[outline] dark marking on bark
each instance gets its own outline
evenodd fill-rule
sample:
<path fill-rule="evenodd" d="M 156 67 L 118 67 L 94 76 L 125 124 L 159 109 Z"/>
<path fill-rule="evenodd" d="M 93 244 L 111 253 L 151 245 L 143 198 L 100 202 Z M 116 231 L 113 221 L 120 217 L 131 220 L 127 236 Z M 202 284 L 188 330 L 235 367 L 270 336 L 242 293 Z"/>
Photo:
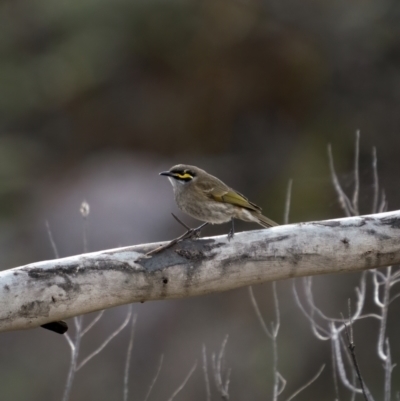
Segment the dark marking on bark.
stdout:
<path fill-rule="evenodd" d="M 164 276 L 162 280 L 164 285 L 168 284 L 168 278 L 165 277 Z"/>
<path fill-rule="evenodd" d="M 16 272 L 13 273 L 14 276 L 18 276 L 18 273 Z"/>
<path fill-rule="evenodd" d="M 57 265 L 51 269 L 45 269 L 40 267 L 34 268 L 22 268 L 32 280 L 42 280 L 48 288 L 55 285 L 66 292 L 68 297 L 80 292 L 81 288 L 74 280 L 78 275 L 83 276 L 91 274 L 94 272 L 103 274 L 106 271 L 115 271 L 132 274 L 132 272 L 138 273 L 144 270 L 139 267 L 134 270 L 128 262 L 118 262 L 106 258 L 102 259 L 97 258 L 96 260 L 90 261 L 92 260 L 87 260 L 81 264 L 79 263 L 68 263 L 65 265 Z"/>
<path fill-rule="evenodd" d="M 396 229 L 400 229 L 400 218 L 396 217 L 388 216 L 389 217 L 382 218 L 381 221 L 383 225 L 389 225 L 391 228 Z"/>
<path fill-rule="evenodd" d="M 221 243 L 221 242 L 214 241 L 214 243 L 210 244 L 208 240 L 204 240 L 203 248 L 205 252 L 210 252 L 215 249 L 217 249 L 226 245 L 225 243 Z"/>
<path fill-rule="evenodd" d="M 175 252 L 180 256 L 188 260 L 193 261 L 199 261 L 204 259 L 205 258 L 204 253 L 199 250 L 195 249 L 191 250 L 192 249 L 176 249 Z"/>
<path fill-rule="evenodd" d="M 219 267 L 222 270 L 222 274 L 227 274 L 228 272 L 229 267 L 231 267 L 233 263 L 240 262 L 250 259 L 254 261 L 255 261 L 257 257 L 251 256 L 247 253 L 242 253 L 235 256 L 221 260 Z M 263 262 L 266 258 L 262 258 Z"/>
<path fill-rule="evenodd" d="M 7 291 L 10 291 L 10 287 L 8 285 L 4 285 L 4 289 Z"/>
<path fill-rule="evenodd" d="M 270 246 L 270 245 L 275 243 L 278 242 L 284 241 L 291 237 L 288 235 L 280 235 L 282 236 L 277 236 L 270 238 L 255 241 L 250 244 L 245 246 L 245 250 L 246 249 L 248 254 L 253 258 L 258 258 L 262 253 L 264 258 L 265 253 L 269 252 Z"/>
<path fill-rule="evenodd" d="M 267 240 L 260 241 L 269 244 L 271 243 L 280 242 L 285 240 L 291 237 L 289 236 L 291 235 L 282 235 L 278 236 L 266 239 Z"/>
<path fill-rule="evenodd" d="M 291 258 L 292 260 L 294 265 L 297 266 L 298 264 L 302 259 L 302 255 L 296 252 L 295 252 L 291 254 Z"/>
<path fill-rule="evenodd" d="M 350 242 L 350 240 L 346 237 L 345 237 L 341 239 L 341 241 L 348 249 Z"/>
<path fill-rule="evenodd" d="M 53 295 L 51 298 L 53 303 L 57 302 L 56 301 L 55 297 Z"/>
<path fill-rule="evenodd" d="M 71 262 L 64 265 L 57 265 L 53 268 L 49 269 L 44 269 L 40 267 L 36 268 L 23 268 L 20 270 L 25 270 L 31 279 L 42 280 L 48 280 L 52 278 L 60 276 L 64 278 L 67 277 L 75 277 L 78 275 L 86 275 L 94 272 L 102 274 L 106 271 L 117 271 L 123 273 L 129 273 L 133 270 L 138 271 L 140 267 L 134 269 L 129 263 L 113 260 L 109 258 L 100 259 L 102 257 L 98 257 L 94 260 L 87 258 L 83 263 L 73 263 Z"/>
<path fill-rule="evenodd" d="M 143 272 L 147 275 L 151 272 L 160 272 L 164 273 L 169 267 L 174 266 L 185 265 L 190 262 L 193 269 L 196 269 L 204 261 L 210 261 L 216 256 L 216 252 L 212 250 L 227 245 L 224 243 L 218 242 L 212 239 L 198 239 L 196 240 L 185 240 L 170 248 L 168 248 L 159 253 L 153 255 L 149 258 L 144 258 L 139 260 Z"/>
<path fill-rule="evenodd" d="M 392 238 L 391 236 L 381 233 L 380 233 L 373 229 L 367 229 L 366 232 L 367 234 L 375 237 L 380 240 L 388 240 Z"/>
<path fill-rule="evenodd" d="M 50 308 L 49 304 L 45 302 L 41 301 L 32 301 L 34 302 L 29 302 L 21 306 L 18 313 L 21 316 L 27 318 L 35 318 L 39 316 L 48 316 Z"/>

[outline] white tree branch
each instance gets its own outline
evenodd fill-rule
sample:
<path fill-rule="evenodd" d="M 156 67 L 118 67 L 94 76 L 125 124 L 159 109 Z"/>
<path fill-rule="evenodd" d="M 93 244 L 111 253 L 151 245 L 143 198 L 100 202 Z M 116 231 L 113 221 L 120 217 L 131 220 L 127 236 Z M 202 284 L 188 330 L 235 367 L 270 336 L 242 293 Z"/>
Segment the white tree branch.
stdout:
<path fill-rule="evenodd" d="M 222 291 L 268 281 L 310 275 L 357 271 L 391 265 L 400 264 L 400 210 L 372 215 L 281 226 L 268 229 L 239 233 L 229 242 L 226 235 L 195 240 L 186 240 L 150 257 L 144 257 L 145 253 L 161 245 L 160 243 L 133 246 L 91 253 L 36 263 L 0 272 L 0 331 L 26 329 L 78 315 L 134 302 L 187 297 Z"/>

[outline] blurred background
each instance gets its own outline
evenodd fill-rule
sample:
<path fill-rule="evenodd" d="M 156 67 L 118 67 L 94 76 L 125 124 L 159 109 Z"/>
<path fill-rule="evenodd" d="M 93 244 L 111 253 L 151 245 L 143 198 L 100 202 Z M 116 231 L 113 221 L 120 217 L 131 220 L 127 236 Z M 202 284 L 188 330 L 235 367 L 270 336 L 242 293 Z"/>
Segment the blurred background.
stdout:
<path fill-rule="evenodd" d="M 172 211 L 194 227 L 197 222 L 177 211 L 169 182 L 157 174 L 177 163 L 194 164 L 217 176 L 264 208 L 265 215 L 281 223 L 288 180 L 293 179 L 291 223 L 343 216 L 330 179 L 326 147 L 331 142 L 339 178 L 348 194 L 352 191 L 355 132 L 360 129 L 361 214 L 372 211 L 372 146 L 377 148 L 380 183 L 389 199 L 389 210 L 399 209 L 398 181 L 400 138 L 400 3 L 396 0 L 338 0 L 325 2 L 284 0 L 68 0 L 1 0 L 0 13 L 0 270 L 54 257 L 45 224 L 48 220 L 61 257 L 83 252 L 83 221 L 78 209 L 84 199 L 91 205 L 88 227 L 89 251 L 170 239 L 182 233 L 182 228 L 170 217 Z M 205 386 L 201 366 L 201 345 L 206 344 L 208 354 L 218 351 L 227 333 L 226 366 L 231 368 L 231 400 L 253 400 L 272 399 L 272 349 L 255 316 L 246 287 L 225 293 L 174 301 L 152 302 L 133 306 L 137 321 L 130 374 L 130 399 L 143 399 L 157 369 L 160 354 L 164 354 L 164 364 L 150 400 L 168 400 L 197 359 L 198 368 L 176 400 L 206 400 Z M 62 397 L 70 359 L 68 344 L 62 337 L 42 329 L 0 334 L 0 399 L 5 400 L 58 400 Z M 290 281 L 278 282 L 282 326 L 278 341 L 280 373 L 289 381 L 282 400 L 308 381 L 324 362 L 327 366 L 323 375 L 297 399 L 333 400 L 333 386 L 329 343 L 318 342 L 294 303 Z M 77 374 L 70 400 L 122 400 L 123 371 L 128 340 L 127 328 L 98 356 Z M 353 297 L 358 275 L 316 277 L 314 286 L 316 302 L 328 313 L 338 317 L 347 311 L 347 298 Z M 383 392 L 383 372 L 376 356 L 377 323 L 364 321 L 354 333 L 365 380 L 375 396 Z M 127 307 L 111 309 L 82 343 L 82 358 L 89 353 L 125 318 Z M 270 282 L 253 288 L 267 323 L 274 319 Z M 398 300 L 390 307 L 389 336 L 399 338 Z M 229 226 L 208 227 L 202 235 L 227 234 Z M 392 340 L 393 361 L 400 361 L 400 347 Z M 394 369 L 393 389 L 400 389 L 400 374 Z M 250 224 L 236 224 L 237 231 L 258 228 Z M 219 399 L 212 382 L 213 399 Z"/>

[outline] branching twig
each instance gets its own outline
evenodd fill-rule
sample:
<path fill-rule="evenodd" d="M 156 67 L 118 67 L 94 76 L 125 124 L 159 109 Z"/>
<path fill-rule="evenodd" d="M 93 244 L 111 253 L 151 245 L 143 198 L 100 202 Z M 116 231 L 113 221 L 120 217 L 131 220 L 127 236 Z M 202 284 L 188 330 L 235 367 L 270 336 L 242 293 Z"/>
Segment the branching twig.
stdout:
<path fill-rule="evenodd" d="M 376 213 L 378 208 L 379 188 L 379 179 L 377 165 L 377 154 L 376 149 L 377 148 L 373 147 L 372 155 L 373 161 L 372 159 L 373 175 L 373 198 L 372 213 Z"/>
<path fill-rule="evenodd" d="M 112 333 L 109 336 L 97 349 L 90 354 L 76 367 L 76 371 L 80 370 L 87 363 L 102 351 L 114 337 L 118 335 L 126 326 L 129 322 L 132 313 L 129 309 L 126 317 L 122 324 Z"/>
<path fill-rule="evenodd" d="M 248 287 L 249 295 L 250 299 L 255 312 L 261 326 L 266 335 L 271 339 L 272 339 L 272 334 L 269 330 L 263 318 L 261 313 L 257 302 L 254 295 L 253 290 L 251 286 Z"/>
<path fill-rule="evenodd" d="M 90 211 L 90 206 L 88 202 L 87 201 L 83 201 L 80 208 L 80 212 L 83 218 L 83 248 L 85 253 L 89 252 L 88 251 L 88 218 Z"/>
<path fill-rule="evenodd" d="M 175 397 L 185 386 L 191 376 L 197 367 L 197 360 L 195 363 L 184 380 L 182 384 L 178 387 L 168 400 L 168 401 L 172 401 Z"/>
<path fill-rule="evenodd" d="M 148 391 L 144 400 L 145 401 L 147 401 L 151 393 L 158 378 L 163 364 L 164 356 L 162 353 L 158 366 L 157 371 L 151 383 Z"/>
<path fill-rule="evenodd" d="M 59 257 L 59 255 L 57 247 L 53 237 L 51 229 L 48 221 L 46 220 L 45 224 L 46 226 L 47 231 L 50 243 L 55 257 L 56 258 L 58 259 Z"/>
<path fill-rule="evenodd" d="M 207 358 L 206 351 L 206 347 L 204 343 L 202 349 L 203 367 L 203 371 L 205 380 L 206 390 L 207 401 L 211 401 L 211 395 L 209 379 L 208 374 Z"/>
<path fill-rule="evenodd" d="M 345 323 L 344 325 L 346 330 L 345 331 L 348 343 L 348 348 L 350 351 L 353 363 L 360 385 L 363 396 L 365 400 L 366 401 L 370 401 L 367 396 L 364 382 L 361 375 L 355 352 L 355 346 L 352 340 L 352 323 L 350 319 L 350 334 L 349 331 L 348 327 Z"/>
<path fill-rule="evenodd" d="M 332 153 L 331 145 L 329 143 L 328 148 L 328 155 L 332 181 L 336 192 L 338 196 L 340 204 L 345 213 L 346 216 L 350 216 L 355 213 L 354 212 L 353 208 L 349 199 L 342 189 L 335 171 Z"/>
<path fill-rule="evenodd" d="M 288 183 L 286 194 L 285 206 L 284 213 L 283 224 L 288 224 L 289 222 L 289 217 L 291 201 L 292 185 L 293 181 L 291 178 Z"/>
<path fill-rule="evenodd" d="M 323 364 L 317 373 L 311 380 L 301 387 L 289 397 L 286 401 L 290 401 L 293 399 L 304 390 L 317 380 L 323 371 L 325 367 Z"/>
<path fill-rule="evenodd" d="M 221 348 L 217 358 L 215 353 L 212 354 L 212 363 L 215 383 L 218 391 L 220 394 L 223 400 L 229 400 L 229 391 L 230 377 L 231 369 L 228 369 L 226 376 L 224 381 L 223 376 L 223 364 L 225 349 L 228 340 L 228 336 L 227 334 L 221 346 Z"/>
<path fill-rule="evenodd" d="M 136 325 L 137 315 L 132 316 L 131 325 L 130 337 L 128 346 L 127 351 L 125 368 L 124 373 L 124 382 L 123 399 L 124 401 L 128 401 L 128 395 L 129 387 L 128 389 L 129 379 L 129 374 L 131 358 L 134 339 L 135 325 Z M 132 305 L 130 305 L 130 313 L 132 313 Z"/>
<path fill-rule="evenodd" d="M 358 208 L 359 194 L 360 183 L 359 176 L 359 159 L 360 137 L 360 132 L 358 129 L 356 132 L 355 157 L 354 164 L 354 189 L 352 203 L 353 208 L 354 212 L 355 215 L 359 215 L 359 206 Z"/>
<path fill-rule="evenodd" d="M 83 331 L 82 329 L 81 335 L 82 337 L 86 334 L 99 322 L 103 315 L 105 311 L 106 310 L 101 310 L 97 315 L 88 325 Z"/>

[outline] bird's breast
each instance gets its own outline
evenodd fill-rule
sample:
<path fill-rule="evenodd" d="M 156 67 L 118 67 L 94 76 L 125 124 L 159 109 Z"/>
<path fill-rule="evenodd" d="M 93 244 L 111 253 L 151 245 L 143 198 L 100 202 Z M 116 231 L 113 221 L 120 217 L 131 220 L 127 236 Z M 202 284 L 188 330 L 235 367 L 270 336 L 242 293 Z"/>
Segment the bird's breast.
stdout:
<path fill-rule="evenodd" d="M 182 211 L 199 220 L 215 224 L 219 224 L 230 221 L 234 214 L 234 206 L 209 199 L 206 195 L 201 196 L 195 193 L 187 193 L 179 191 L 175 191 L 175 199 L 178 206 Z"/>

